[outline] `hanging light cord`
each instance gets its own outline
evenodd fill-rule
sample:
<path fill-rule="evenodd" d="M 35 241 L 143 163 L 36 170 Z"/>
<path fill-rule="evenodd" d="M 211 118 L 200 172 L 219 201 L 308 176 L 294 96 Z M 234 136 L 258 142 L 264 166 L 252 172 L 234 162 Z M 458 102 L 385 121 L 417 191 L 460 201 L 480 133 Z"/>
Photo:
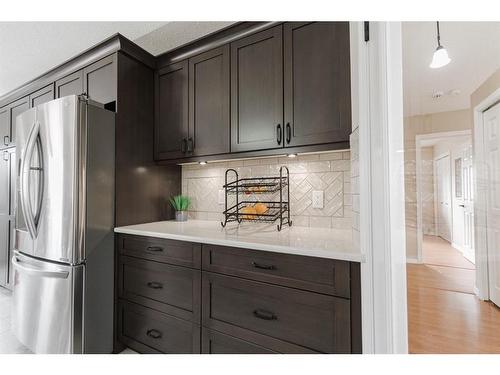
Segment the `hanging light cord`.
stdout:
<path fill-rule="evenodd" d="M 440 34 L 439 21 L 435 22 L 437 23 L 437 37 L 438 47 L 440 47 L 441 46 L 440 41 Z"/>

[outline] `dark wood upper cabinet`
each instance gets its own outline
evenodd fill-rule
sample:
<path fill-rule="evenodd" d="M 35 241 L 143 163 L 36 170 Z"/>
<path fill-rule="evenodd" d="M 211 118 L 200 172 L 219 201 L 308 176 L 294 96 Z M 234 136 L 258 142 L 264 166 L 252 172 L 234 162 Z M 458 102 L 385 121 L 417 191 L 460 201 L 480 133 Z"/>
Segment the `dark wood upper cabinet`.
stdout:
<path fill-rule="evenodd" d="M 79 95 L 84 93 L 83 76 L 83 70 L 78 71 L 58 80 L 55 82 L 56 94 L 56 98 L 59 98 L 71 95 Z"/>
<path fill-rule="evenodd" d="M 16 117 L 23 112 L 29 109 L 29 98 L 30 97 L 26 96 L 0 109 L 0 149 L 13 146 L 15 145 L 15 129 Z"/>
<path fill-rule="evenodd" d="M 155 120 L 155 158 L 158 160 L 179 158 L 183 157 L 188 150 L 188 59 L 168 66 L 163 68 L 158 71 L 155 78 L 156 104 L 155 109 L 156 113 Z"/>
<path fill-rule="evenodd" d="M 230 89 L 229 44 L 222 47 L 212 50 L 189 59 L 189 132 L 188 145 L 192 150 L 192 155 L 199 156 L 228 153 L 230 149 L 230 126 L 229 119 Z"/>
<path fill-rule="evenodd" d="M 87 67 L 83 71 L 84 87 L 83 85 L 84 92 L 86 92 L 90 99 L 105 105 L 106 109 L 115 110 L 114 103 L 116 103 L 117 91 L 117 72 L 116 55 L 112 55 L 102 59 Z"/>
<path fill-rule="evenodd" d="M 349 22 L 292 22 L 284 24 L 284 72 L 285 146 L 298 146 L 348 141 L 351 130 L 350 50 L 349 39 Z"/>
<path fill-rule="evenodd" d="M 10 105 L 10 122 L 11 130 L 10 145 L 13 146 L 15 145 L 15 138 L 16 120 L 17 116 L 29 109 L 29 97 L 27 96 L 25 97 L 20 99 Z"/>
<path fill-rule="evenodd" d="M 10 186 L 11 176 L 10 169 L 11 165 L 10 160 L 10 155 L 8 150 L 3 150 L 0 155 L 1 156 L 0 161 L 0 215 L 10 216 L 10 195 L 11 191 Z"/>
<path fill-rule="evenodd" d="M 38 105 L 45 103 L 54 99 L 54 84 L 51 84 L 31 94 L 30 93 L 29 99 L 30 107 L 32 108 L 37 106 Z"/>
<path fill-rule="evenodd" d="M 231 152 L 260 150 L 283 147 L 283 80 L 282 47 L 282 26 L 280 25 L 241 39 L 231 44 Z"/>
<path fill-rule="evenodd" d="M 0 149 L 3 148 L 7 147 L 10 143 L 10 110 L 8 106 L 6 106 L 0 109 Z"/>

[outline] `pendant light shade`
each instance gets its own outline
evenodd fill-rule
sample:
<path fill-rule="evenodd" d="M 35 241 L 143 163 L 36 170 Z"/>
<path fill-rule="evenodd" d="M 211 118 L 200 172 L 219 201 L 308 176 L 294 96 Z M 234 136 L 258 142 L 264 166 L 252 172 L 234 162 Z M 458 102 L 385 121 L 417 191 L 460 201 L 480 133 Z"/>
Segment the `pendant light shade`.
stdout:
<path fill-rule="evenodd" d="M 433 55 L 432 61 L 430 64 L 430 68 L 434 68 L 433 69 L 442 67 L 446 65 L 451 61 L 445 48 L 441 45 L 440 40 L 440 35 L 439 22 L 437 22 L 437 39 L 438 45 Z"/>

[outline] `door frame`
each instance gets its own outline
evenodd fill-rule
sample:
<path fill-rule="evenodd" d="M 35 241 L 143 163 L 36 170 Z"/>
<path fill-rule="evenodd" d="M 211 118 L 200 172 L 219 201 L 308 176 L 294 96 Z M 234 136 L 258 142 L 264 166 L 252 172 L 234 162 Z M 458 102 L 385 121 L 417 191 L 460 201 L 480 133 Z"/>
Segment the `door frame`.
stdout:
<path fill-rule="evenodd" d="M 423 243 L 423 218 L 422 195 L 422 175 L 421 170 L 422 166 L 421 149 L 426 146 L 421 145 L 428 140 L 433 140 L 437 138 L 451 138 L 459 136 L 471 136 L 472 132 L 471 130 L 462 130 L 460 131 L 455 131 L 439 132 L 426 134 L 416 135 L 415 139 L 416 149 L 416 188 L 417 210 L 417 259 L 412 258 L 408 260 L 411 263 L 422 263 L 423 261 L 422 249 Z M 435 225 L 434 231 L 437 235 L 438 226 L 435 220 L 434 227 Z M 434 212 L 436 218 L 437 216 L 437 211 L 435 201 L 434 203 Z M 436 191 L 436 184 L 434 178 L 434 191 Z M 434 161 L 437 158 L 433 158 Z"/>
<path fill-rule="evenodd" d="M 358 90 L 359 106 L 358 113 L 353 114 L 353 121 L 359 121 L 359 184 L 360 204 L 359 227 L 359 247 L 365 259 L 361 264 L 362 323 L 363 353 L 408 353 L 405 223 L 404 178 L 403 104 L 401 22 L 369 22 L 369 33 L 365 34 L 364 22 L 357 22 L 356 49 L 359 67 L 358 75 L 353 75 L 353 85 Z"/>
<path fill-rule="evenodd" d="M 474 230 L 475 248 L 476 270 L 476 279 L 475 294 L 482 300 L 489 300 L 489 295 L 488 253 L 487 232 L 487 209 L 485 192 L 486 186 L 482 181 L 486 181 L 487 176 L 485 167 L 484 142 L 484 134 L 483 113 L 492 106 L 500 102 L 500 88 L 498 88 L 475 107 L 473 109 L 474 130 L 473 143 L 474 150 L 473 159 L 473 169 L 475 173 L 474 179 Z"/>
<path fill-rule="evenodd" d="M 451 153 L 448 151 L 433 158 L 434 164 L 433 168 L 434 180 L 434 184 L 435 198 L 437 197 L 437 178 L 436 180 L 437 172 L 437 162 L 442 159 L 448 158 L 448 164 L 450 174 L 449 177 L 449 184 L 448 188 L 450 196 L 450 207 L 449 218 L 451 223 L 449 237 L 451 238 L 448 240 L 440 236 L 439 223 L 439 208 L 437 203 L 437 199 L 434 200 L 435 224 L 436 228 L 436 236 L 440 237 L 445 240 L 450 242 L 450 246 L 453 242 L 453 218 L 452 195 L 452 180 L 451 157 Z"/>

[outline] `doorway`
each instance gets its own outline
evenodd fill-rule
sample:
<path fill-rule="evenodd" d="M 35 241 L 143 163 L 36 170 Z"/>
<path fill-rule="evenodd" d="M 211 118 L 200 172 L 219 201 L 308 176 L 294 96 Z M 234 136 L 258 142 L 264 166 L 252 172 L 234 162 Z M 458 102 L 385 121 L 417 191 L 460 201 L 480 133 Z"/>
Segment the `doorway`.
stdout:
<path fill-rule="evenodd" d="M 500 104 L 495 110 L 494 105 L 500 101 L 500 68 L 497 58 L 500 47 L 492 38 L 500 32 L 500 24 L 489 23 L 441 22 L 441 33 L 446 36 L 452 61 L 434 70 L 430 65 L 429 45 L 435 40 L 436 22 L 402 22 L 404 114 L 405 196 L 409 352 L 414 353 L 500 353 L 500 310 L 495 304 L 497 290 L 500 301 L 500 252 L 496 255 L 496 249 L 500 249 Z M 450 145 L 453 134 L 468 137 L 467 141 Z M 450 136 L 447 140 L 436 140 L 443 135 Z M 491 99 L 492 91 L 497 93 L 496 100 Z M 472 55 L 483 57 L 472 59 L 465 58 Z M 472 131 L 474 135 L 474 148 L 472 144 Z"/>
<path fill-rule="evenodd" d="M 447 242 L 451 242 L 452 217 L 451 200 L 451 179 L 450 158 L 450 154 L 438 158 L 435 162 L 435 172 L 434 176 L 436 180 L 436 199 L 435 204 L 437 207 L 437 220 L 438 236 L 447 241 Z"/>

